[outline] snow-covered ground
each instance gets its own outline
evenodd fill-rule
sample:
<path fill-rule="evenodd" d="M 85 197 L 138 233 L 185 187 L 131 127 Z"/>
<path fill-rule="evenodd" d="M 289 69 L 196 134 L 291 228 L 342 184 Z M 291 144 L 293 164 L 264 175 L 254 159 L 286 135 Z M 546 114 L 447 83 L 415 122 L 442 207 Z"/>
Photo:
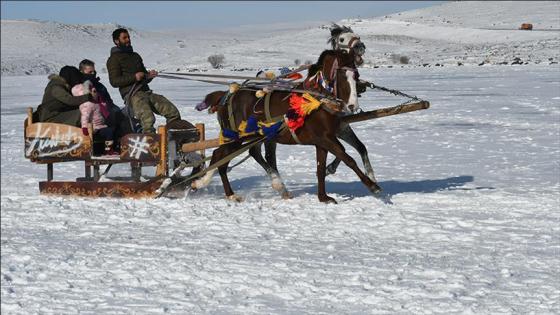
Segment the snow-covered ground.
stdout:
<path fill-rule="evenodd" d="M 2 237 L 1 292 L 2 314 L 135 313 L 340 314 L 559 314 L 560 290 L 560 67 L 528 64 L 524 66 L 362 69 L 361 77 L 389 87 L 400 89 L 431 101 L 431 109 L 354 124 L 356 132 L 366 144 L 386 198 L 374 198 L 347 167 L 341 166 L 336 174 L 327 178 L 327 191 L 340 202 L 334 206 L 317 202 L 313 147 L 279 146 L 279 169 L 295 198 L 287 201 L 280 198 L 256 163 L 250 160 L 230 172 L 233 188 L 247 199 L 242 204 L 225 201 L 218 176 L 208 188 L 178 199 L 138 200 L 61 198 L 39 196 L 37 182 L 46 176 L 45 167 L 29 163 L 23 156 L 23 122 L 26 106 L 37 106 L 47 80 L 45 76 L 15 76 L 2 78 L 1 113 L 1 221 Z M 192 109 L 215 85 L 160 79 L 154 81 L 151 88 L 171 98 L 189 121 L 206 123 L 210 138 L 218 134 L 215 117 Z M 402 100 L 372 90 L 359 99 L 365 110 L 397 104 Z M 82 173 L 82 164 L 55 165 L 55 179 L 72 178 Z"/>
<path fill-rule="evenodd" d="M 431 101 L 431 109 L 354 124 L 355 132 L 365 143 L 384 194 L 382 199 L 372 196 L 348 167 L 341 166 L 336 174 L 327 178 L 327 192 L 339 201 L 339 205 L 322 205 L 316 198 L 315 149 L 303 146 L 278 146 L 278 169 L 295 198 L 282 201 L 259 166 L 251 159 L 231 171 L 233 190 L 247 199 L 242 203 L 226 202 L 218 175 L 208 188 L 174 199 L 134 200 L 45 197 L 38 194 L 38 182 L 46 178 L 46 167 L 24 160 L 23 127 L 26 107 L 39 105 L 49 72 L 57 72 L 63 64 L 76 64 L 83 58 L 94 59 L 102 73 L 111 46 L 110 35 L 116 25 L 70 25 L 52 22 L 2 20 L 1 31 L 1 244 L 0 293 L 2 314 L 135 314 L 156 313 L 189 314 L 560 314 L 560 65 L 560 2 L 506 2 L 460 1 L 384 17 L 338 21 L 354 28 L 368 47 L 360 77 Z M 262 67 L 294 65 L 294 59 L 315 61 L 322 49 L 327 48 L 328 26 L 297 24 L 261 28 L 248 26 L 216 32 L 159 32 L 131 29 L 134 48 L 141 53 L 148 68 L 163 70 L 209 69 L 208 55 L 222 53 L 226 59 L 224 74 L 240 74 L 229 70 L 249 68 L 247 75 Z M 185 119 L 206 124 L 209 139 L 218 135 L 215 117 L 193 109 L 216 85 L 158 78 L 150 86 L 176 103 Z M 371 90 L 360 99 L 363 110 L 399 104 L 404 100 Z M 72 179 L 84 173 L 80 162 L 55 166 L 55 179 Z M 515 30 L 522 22 L 533 23 L 535 31 Z M 511 63 L 516 56 L 528 65 L 496 66 L 502 62 Z M 123 164 L 110 170 L 113 176 L 129 172 Z M 409 65 L 398 65 L 399 56 L 409 57 Z M 114 99 L 121 104 L 117 89 L 110 89 Z"/>
<path fill-rule="evenodd" d="M 560 62 L 560 1 L 520 2 L 459 1 L 445 3 L 437 6 L 385 16 L 343 20 L 338 22 L 352 27 L 366 45 L 365 67 L 386 66 L 400 63 L 401 56 L 408 58 L 408 67 L 441 64 L 454 67 L 460 64 L 488 64 L 511 63 L 517 58 L 530 64 L 547 64 Z M 223 54 L 225 58 L 224 66 L 229 69 L 239 69 L 294 65 L 296 59 L 302 63 L 316 60 L 321 49 L 327 48 L 329 22 L 325 20 L 325 24 L 306 22 L 261 27 L 257 26 L 234 27 L 218 31 L 190 30 L 161 32 L 148 30 L 132 29 L 131 33 L 133 46 L 143 57 L 147 67 L 170 71 L 193 69 L 211 69 L 207 59 L 210 55 Z M 97 62 L 99 70 L 103 71 L 112 45 L 111 34 L 117 24 L 73 25 L 54 22 L 1 20 L 1 69 L 2 75 L 44 74 L 58 71 L 65 64 L 76 64 L 85 57 Z M 533 23 L 534 31 L 517 30 L 522 23 Z"/>

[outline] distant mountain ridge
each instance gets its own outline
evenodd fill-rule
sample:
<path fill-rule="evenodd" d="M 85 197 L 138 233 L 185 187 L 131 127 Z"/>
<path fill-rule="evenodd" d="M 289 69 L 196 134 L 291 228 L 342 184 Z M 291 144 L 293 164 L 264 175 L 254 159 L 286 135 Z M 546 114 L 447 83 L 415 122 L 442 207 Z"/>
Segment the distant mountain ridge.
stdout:
<path fill-rule="evenodd" d="M 407 66 L 477 64 L 510 64 L 515 61 L 546 64 L 560 61 L 560 2 L 509 2 L 451 2 L 436 6 L 368 19 L 346 19 L 337 22 L 352 27 L 365 43 L 367 47 L 364 67 L 400 65 L 407 60 Z M 287 26 L 267 26 L 260 29 L 256 26 L 247 26 L 221 31 L 147 31 L 130 28 L 134 48 L 141 54 L 147 67 L 162 70 L 212 69 L 206 59 L 213 54 L 223 54 L 226 60 L 224 69 L 256 69 L 264 67 L 293 66 L 297 60 L 302 63 L 308 61 L 314 62 L 322 50 L 329 48 L 326 41 L 329 36 L 328 24 L 320 25 L 306 24 Z M 38 20 L 1 20 L 1 75 L 45 74 L 56 72 L 64 65 L 77 63 L 84 58 L 93 59 L 98 65 L 98 70 L 103 71 L 112 46 L 111 33 L 120 24 L 96 24 L 80 25 Z M 521 31 L 516 28 L 524 22 L 534 23 L 535 31 Z"/>

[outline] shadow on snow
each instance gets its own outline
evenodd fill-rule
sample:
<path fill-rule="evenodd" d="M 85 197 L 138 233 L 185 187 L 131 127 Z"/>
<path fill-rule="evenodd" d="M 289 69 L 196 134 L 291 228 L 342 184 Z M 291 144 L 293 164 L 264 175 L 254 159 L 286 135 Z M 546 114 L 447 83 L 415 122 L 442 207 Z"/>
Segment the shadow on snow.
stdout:
<path fill-rule="evenodd" d="M 492 187 L 480 187 L 466 188 L 461 186 L 474 181 L 474 177 L 469 175 L 458 176 L 441 179 L 430 179 L 414 181 L 396 181 L 392 180 L 378 182 L 384 191 L 378 197 L 387 203 L 391 203 L 390 197 L 402 193 L 432 193 L 444 190 L 468 190 L 495 189 Z M 326 188 L 328 193 L 334 193 L 351 199 L 361 197 L 372 196 L 371 192 L 359 181 L 347 182 L 329 182 L 327 176 Z M 231 183 L 235 189 L 246 189 L 270 187 L 269 182 L 266 177 L 260 176 L 252 176 L 234 180 Z M 314 181 L 313 183 L 287 183 L 287 187 L 293 194 L 296 197 L 303 194 L 317 194 L 317 186 Z"/>

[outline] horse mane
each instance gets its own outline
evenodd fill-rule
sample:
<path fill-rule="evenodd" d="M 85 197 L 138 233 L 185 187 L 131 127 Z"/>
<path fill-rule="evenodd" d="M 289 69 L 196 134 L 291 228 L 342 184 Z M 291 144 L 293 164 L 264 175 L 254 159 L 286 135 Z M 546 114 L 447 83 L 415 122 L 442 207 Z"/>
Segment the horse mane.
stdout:
<path fill-rule="evenodd" d="M 343 25 L 341 26 L 335 23 L 332 23 L 330 29 L 331 36 L 328 40 L 327 43 L 331 43 L 332 49 L 336 49 L 336 41 L 338 36 L 343 33 L 353 33 L 353 30 L 349 27 Z"/>
<path fill-rule="evenodd" d="M 321 70 L 325 57 L 332 54 L 337 54 L 337 51 L 333 50 L 324 50 L 319 57 L 316 63 L 312 64 L 309 69 L 308 72 L 310 76 L 313 76 L 317 71 Z"/>
<path fill-rule="evenodd" d="M 316 63 L 311 65 L 309 69 L 308 70 L 308 74 L 309 76 L 313 76 L 317 71 L 321 70 L 324 60 L 327 56 L 333 55 L 338 56 L 342 56 L 346 55 L 350 56 L 351 55 L 345 52 L 346 51 L 334 50 L 324 50 L 319 57 Z"/>

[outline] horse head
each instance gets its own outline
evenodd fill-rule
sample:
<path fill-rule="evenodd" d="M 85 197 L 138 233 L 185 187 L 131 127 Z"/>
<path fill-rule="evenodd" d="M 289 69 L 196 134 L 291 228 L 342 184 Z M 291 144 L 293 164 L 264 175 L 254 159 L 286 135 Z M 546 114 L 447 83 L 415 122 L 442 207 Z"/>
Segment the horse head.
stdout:
<path fill-rule="evenodd" d="M 365 52 L 366 48 L 365 44 L 361 41 L 359 36 L 353 32 L 351 28 L 346 26 L 341 26 L 337 24 L 333 23 L 330 29 L 331 35 L 327 42 L 331 44 L 333 50 L 341 50 L 345 51 L 349 53 L 353 51 L 355 58 L 355 62 L 357 66 L 363 65 L 363 59 L 362 57 Z"/>
<path fill-rule="evenodd" d="M 317 62 L 310 67 L 307 77 L 304 82 L 304 87 L 318 90 L 322 93 L 328 93 L 336 99 L 342 101 L 344 111 L 350 113 L 355 112 L 359 108 L 356 84 L 358 81 L 359 74 L 355 62 L 355 54 L 352 49 L 349 53 L 342 50 L 325 50 L 320 56 Z"/>

